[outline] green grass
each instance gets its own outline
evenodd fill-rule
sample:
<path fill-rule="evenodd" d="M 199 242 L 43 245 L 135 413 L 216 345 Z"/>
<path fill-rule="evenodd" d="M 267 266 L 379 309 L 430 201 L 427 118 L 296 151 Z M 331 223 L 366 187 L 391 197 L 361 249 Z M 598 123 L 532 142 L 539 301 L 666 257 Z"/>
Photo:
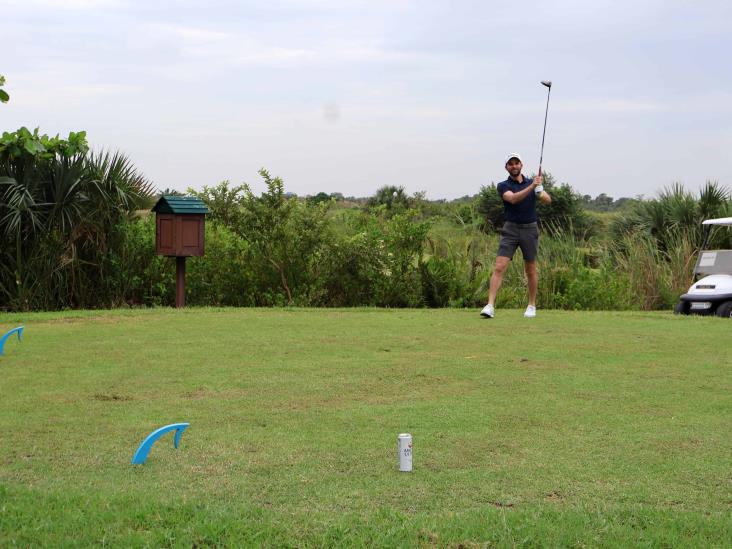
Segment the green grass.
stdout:
<path fill-rule="evenodd" d="M 678 317 L 663 313 L 585 313 L 541 311 L 535 320 L 524 319 L 518 310 L 501 310 L 495 320 L 481 320 L 474 310 L 426 310 L 190 309 L 0 315 L 0 335 L 21 321 L 27 326 L 23 342 L 9 341 L 0 365 L 0 546 L 479 546 L 590 546 L 703 547 L 732 545 L 732 323 L 723 319 Z M 180 420 L 192 423 L 175 451 L 170 434 L 158 441 L 144 466 L 129 465 L 136 447 L 152 429 Z M 403 431 L 414 435 L 414 473 L 397 472 L 395 439 Z"/>

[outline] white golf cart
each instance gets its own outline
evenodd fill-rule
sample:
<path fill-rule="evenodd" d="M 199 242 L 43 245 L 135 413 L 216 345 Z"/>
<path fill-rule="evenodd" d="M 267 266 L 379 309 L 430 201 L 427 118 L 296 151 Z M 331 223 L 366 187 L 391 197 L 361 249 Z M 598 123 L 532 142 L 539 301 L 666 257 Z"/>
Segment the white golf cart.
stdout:
<path fill-rule="evenodd" d="M 704 229 L 704 241 L 694 269 L 695 277 L 704 276 L 690 286 L 687 293 L 680 296 L 680 300 L 674 308 L 675 314 L 696 314 L 711 315 L 715 314 L 720 317 L 732 318 L 732 250 L 706 250 L 710 232 L 714 226 L 728 226 L 732 231 L 732 217 L 727 218 L 711 219 L 703 221 Z"/>

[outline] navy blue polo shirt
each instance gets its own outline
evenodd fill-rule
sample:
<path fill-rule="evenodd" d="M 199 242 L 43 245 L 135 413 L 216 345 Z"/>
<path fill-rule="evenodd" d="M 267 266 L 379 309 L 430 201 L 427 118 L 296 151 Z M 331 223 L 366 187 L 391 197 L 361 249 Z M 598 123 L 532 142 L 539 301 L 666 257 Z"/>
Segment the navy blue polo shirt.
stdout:
<path fill-rule="evenodd" d="M 504 206 L 505 220 L 522 224 L 536 222 L 538 218 L 536 210 L 536 193 L 530 192 L 522 201 L 516 204 L 512 204 L 504 200 L 503 202 Z M 510 190 L 514 193 L 519 192 L 532 184 L 533 180 L 524 176 L 523 183 L 519 183 L 510 178 L 498 184 L 496 189 L 502 198 L 505 192 Z"/>

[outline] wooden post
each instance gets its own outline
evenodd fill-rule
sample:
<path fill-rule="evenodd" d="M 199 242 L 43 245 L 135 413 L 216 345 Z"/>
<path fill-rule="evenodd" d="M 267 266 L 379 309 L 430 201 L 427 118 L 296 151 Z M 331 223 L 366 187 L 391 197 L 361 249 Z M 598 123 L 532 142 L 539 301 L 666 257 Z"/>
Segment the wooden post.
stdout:
<path fill-rule="evenodd" d="M 186 256 L 176 256 L 176 299 L 175 304 L 176 308 L 181 308 L 185 307 L 185 270 Z"/>

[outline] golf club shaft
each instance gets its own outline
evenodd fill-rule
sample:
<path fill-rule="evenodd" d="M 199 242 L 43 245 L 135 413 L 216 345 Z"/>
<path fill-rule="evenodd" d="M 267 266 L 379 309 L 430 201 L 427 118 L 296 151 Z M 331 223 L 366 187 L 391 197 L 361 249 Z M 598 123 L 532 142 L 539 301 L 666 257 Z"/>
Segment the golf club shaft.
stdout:
<path fill-rule="evenodd" d="M 543 152 L 547 119 L 548 115 L 549 97 L 550 99 L 551 86 L 548 86 L 548 91 L 546 109 L 545 114 L 544 127 L 543 129 L 542 140 L 540 158 L 540 163 L 539 168 L 538 175 L 541 175 L 542 171 Z"/>

